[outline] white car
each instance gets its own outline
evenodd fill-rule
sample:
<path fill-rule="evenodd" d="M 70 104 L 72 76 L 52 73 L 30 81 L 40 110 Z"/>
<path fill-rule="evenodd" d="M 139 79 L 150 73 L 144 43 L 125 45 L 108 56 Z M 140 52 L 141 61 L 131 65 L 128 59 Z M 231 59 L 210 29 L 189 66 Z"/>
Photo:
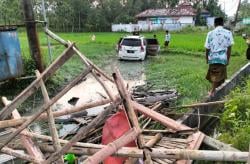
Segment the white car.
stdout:
<path fill-rule="evenodd" d="M 135 35 L 131 36 L 127 36 L 123 38 L 122 39 L 118 46 L 118 55 L 119 59 L 130 60 L 144 60 L 146 56 L 146 41 L 144 37 L 142 36 L 138 36 Z"/>

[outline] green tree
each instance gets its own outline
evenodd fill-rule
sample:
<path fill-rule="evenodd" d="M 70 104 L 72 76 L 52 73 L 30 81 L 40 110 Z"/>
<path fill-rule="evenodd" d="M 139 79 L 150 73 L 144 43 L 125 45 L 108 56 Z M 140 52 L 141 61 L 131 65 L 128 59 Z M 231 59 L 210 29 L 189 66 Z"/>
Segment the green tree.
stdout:
<path fill-rule="evenodd" d="M 241 4 L 239 11 L 239 19 L 241 20 L 243 18 L 250 17 L 250 4 L 248 0 L 244 0 Z"/>

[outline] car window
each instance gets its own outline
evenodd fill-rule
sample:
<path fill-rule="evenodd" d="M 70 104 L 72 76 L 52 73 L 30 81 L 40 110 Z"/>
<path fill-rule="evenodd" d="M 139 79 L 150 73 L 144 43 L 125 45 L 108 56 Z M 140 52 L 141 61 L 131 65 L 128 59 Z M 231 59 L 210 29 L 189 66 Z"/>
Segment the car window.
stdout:
<path fill-rule="evenodd" d="M 125 38 L 125 40 L 124 38 L 121 45 L 128 46 L 141 46 L 141 40 L 139 39 L 129 39 Z"/>

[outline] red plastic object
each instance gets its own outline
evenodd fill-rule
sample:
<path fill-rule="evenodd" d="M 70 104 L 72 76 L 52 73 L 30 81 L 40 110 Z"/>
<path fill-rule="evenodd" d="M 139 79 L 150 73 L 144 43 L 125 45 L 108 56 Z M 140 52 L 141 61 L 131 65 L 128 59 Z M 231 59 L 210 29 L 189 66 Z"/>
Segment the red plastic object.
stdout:
<path fill-rule="evenodd" d="M 120 111 L 122 112 L 118 112 L 109 118 L 105 123 L 102 134 L 102 144 L 106 145 L 111 142 L 117 139 L 130 129 L 130 126 L 126 115 L 124 111 Z M 110 156 L 104 160 L 104 164 L 123 164 L 124 162 L 127 158 L 113 157 Z M 134 141 L 130 143 L 125 147 L 136 147 L 136 143 Z"/>

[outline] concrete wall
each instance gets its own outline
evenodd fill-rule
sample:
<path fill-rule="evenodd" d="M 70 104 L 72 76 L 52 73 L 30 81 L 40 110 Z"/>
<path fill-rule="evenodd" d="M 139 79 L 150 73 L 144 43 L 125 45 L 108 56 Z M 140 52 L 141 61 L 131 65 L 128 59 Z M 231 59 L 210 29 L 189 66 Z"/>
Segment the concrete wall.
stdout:
<path fill-rule="evenodd" d="M 209 131 L 206 130 L 212 127 L 211 126 L 219 119 L 213 118 L 215 117 L 202 116 L 198 117 L 198 109 L 200 114 L 203 114 L 208 115 L 212 113 L 220 113 L 224 112 L 222 107 L 214 106 L 205 106 L 207 107 L 202 107 L 194 109 L 186 115 L 177 121 L 183 123 L 193 128 L 198 126 L 199 125 L 201 130 L 205 133 Z M 250 62 L 244 66 L 229 79 L 224 82 L 220 87 L 216 89 L 216 92 L 214 96 L 206 98 L 203 102 L 207 102 L 216 101 L 223 99 L 227 95 L 236 87 L 242 84 L 243 81 L 245 77 L 250 77 Z"/>
<path fill-rule="evenodd" d="M 195 22 L 194 21 L 193 17 L 180 17 L 178 21 L 182 24 L 189 24 L 194 25 Z"/>
<path fill-rule="evenodd" d="M 173 31 L 180 30 L 184 27 L 193 24 L 182 24 L 178 23 L 160 24 L 147 24 L 147 23 L 143 21 L 139 23 L 141 24 L 112 24 L 112 32 L 123 32 L 121 31 L 128 32 L 133 32 L 134 30 L 143 31 L 151 31 L 162 30 L 166 30 Z"/>

